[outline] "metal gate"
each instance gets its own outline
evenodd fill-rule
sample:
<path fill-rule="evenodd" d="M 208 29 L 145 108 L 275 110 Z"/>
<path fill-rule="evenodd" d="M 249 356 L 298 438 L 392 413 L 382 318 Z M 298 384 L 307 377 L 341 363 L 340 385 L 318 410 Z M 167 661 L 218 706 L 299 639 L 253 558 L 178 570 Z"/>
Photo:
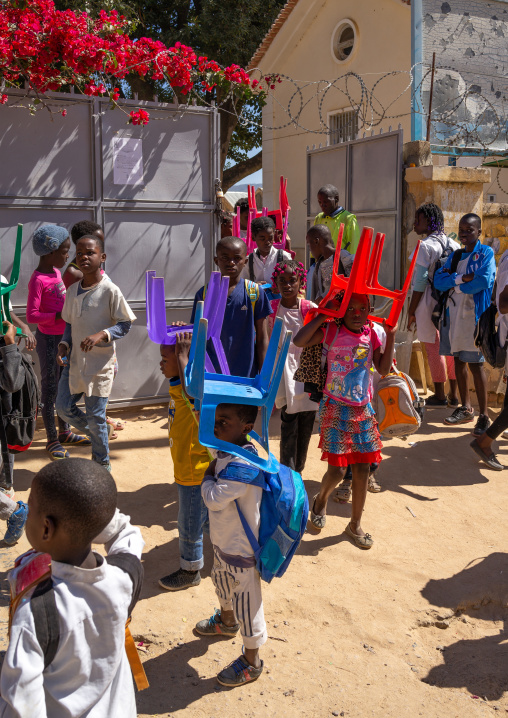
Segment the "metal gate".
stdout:
<path fill-rule="evenodd" d="M 146 328 L 145 271 L 152 269 L 165 278 L 168 321 L 188 319 L 194 294 L 203 284 L 213 265 L 213 248 L 218 237 L 218 224 L 215 218 L 215 181 L 219 176 L 219 122 L 217 110 L 194 106 L 185 109 L 171 104 L 125 101 L 119 103 L 125 112 L 110 109 L 108 101 L 79 95 L 54 93 L 51 97 L 51 108 L 58 113 L 67 109 L 67 117 L 40 110 L 35 118 L 25 109 L 0 105 L 0 155 L 2 159 L 0 178 L 0 253 L 2 273 L 8 276 L 11 270 L 16 226 L 19 222 L 25 225 L 20 280 L 12 298 L 14 310 L 23 315 L 26 309 L 27 283 L 38 262 L 31 246 L 31 233 L 44 222 L 60 224 L 70 229 L 78 220 L 89 219 L 103 225 L 106 239 L 106 272 L 122 290 L 137 317 L 128 336 L 116 344 L 120 370 L 114 384 L 111 400 L 117 404 L 142 402 L 167 393 L 167 385 L 159 370 L 159 348 L 149 341 Z M 128 112 L 141 106 L 151 114 L 148 126 L 127 125 Z M 23 104 L 22 94 L 11 91 L 8 105 Z"/>
<path fill-rule="evenodd" d="M 402 173 L 403 132 L 399 130 L 315 149 L 309 149 L 307 153 L 307 196 L 308 220 L 311 225 L 320 210 L 317 200 L 317 189 L 325 184 L 333 184 L 338 188 L 340 204 L 356 215 L 360 229 L 370 226 L 386 235 L 379 280 L 388 288 L 398 288 L 400 284 L 401 250 Z"/>

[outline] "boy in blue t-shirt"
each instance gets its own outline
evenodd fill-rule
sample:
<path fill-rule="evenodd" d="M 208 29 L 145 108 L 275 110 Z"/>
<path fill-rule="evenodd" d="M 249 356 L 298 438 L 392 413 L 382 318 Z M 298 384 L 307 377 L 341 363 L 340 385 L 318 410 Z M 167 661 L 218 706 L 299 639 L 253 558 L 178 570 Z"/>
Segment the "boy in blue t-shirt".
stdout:
<path fill-rule="evenodd" d="M 267 351 L 268 339 L 266 317 L 271 314 L 271 307 L 264 290 L 253 283 L 240 277 L 247 261 L 246 243 L 242 240 L 234 237 L 224 237 L 217 244 L 214 260 L 220 271 L 221 275 L 229 277 L 229 289 L 221 335 L 221 340 L 231 376 L 253 377 L 258 373 L 263 363 Z M 204 286 L 195 295 L 191 319 L 193 324 L 197 303 L 203 300 Z M 209 356 L 219 372 L 213 347 L 209 346 Z"/>

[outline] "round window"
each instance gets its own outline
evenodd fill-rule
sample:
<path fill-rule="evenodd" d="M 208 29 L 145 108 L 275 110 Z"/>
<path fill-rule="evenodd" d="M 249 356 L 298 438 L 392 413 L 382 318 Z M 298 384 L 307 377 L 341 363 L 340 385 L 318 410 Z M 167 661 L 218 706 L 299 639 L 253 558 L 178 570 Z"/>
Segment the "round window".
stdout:
<path fill-rule="evenodd" d="M 341 62 L 345 62 L 350 59 L 355 47 L 356 41 L 356 29 L 354 23 L 349 20 L 342 20 L 336 27 L 332 37 L 332 53 L 336 61 Z"/>

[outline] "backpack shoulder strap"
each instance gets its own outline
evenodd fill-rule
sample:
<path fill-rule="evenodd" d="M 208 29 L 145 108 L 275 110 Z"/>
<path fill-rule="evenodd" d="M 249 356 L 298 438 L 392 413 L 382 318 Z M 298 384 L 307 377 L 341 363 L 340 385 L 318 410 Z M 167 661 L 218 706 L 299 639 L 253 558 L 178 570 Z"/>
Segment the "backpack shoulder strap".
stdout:
<path fill-rule="evenodd" d="M 115 566 L 129 575 L 133 584 L 133 592 L 131 602 L 128 611 L 129 616 L 130 616 L 139 598 L 142 586 L 144 572 L 143 567 L 139 559 L 135 556 L 127 552 L 121 552 L 104 557 L 109 565 Z"/>
<path fill-rule="evenodd" d="M 34 620 L 36 636 L 44 656 L 44 668 L 46 669 L 52 662 L 56 655 L 60 639 L 58 611 L 56 605 L 55 594 L 51 577 L 48 577 L 37 585 L 30 600 L 30 606 Z"/>
<path fill-rule="evenodd" d="M 259 297 L 259 286 L 256 282 L 245 279 L 245 287 L 250 299 L 253 311 L 254 311 L 256 303 Z"/>
<path fill-rule="evenodd" d="M 282 263 L 284 260 L 284 252 L 282 249 L 278 249 L 277 251 L 277 255 L 276 260 L 277 264 Z"/>
<path fill-rule="evenodd" d="M 300 313 L 302 317 L 303 321 L 305 318 L 311 308 L 311 303 L 309 300 L 305 299 L 301 299 L 300 302 Z"/>
<path fill-rule="evenodd" d="M 260 550 L 260 546 L 253 533 L 245 517 L 240 508 L 237 500 L 235 498 L 235 503 L 239 516 L 243 528 L 251 547 L 257 557 Z"/>
<path fill-rule="evenodd" d="M 462 253 L 462 249 L 458 248 L 460 249 L 455 250 L 452 256 L 452 259 L 450 269 L 451 273 L 455 273 L 457 270 L 458 264 L 459 264 Z"/>
<path fill-rule="evenodd" d="M 338 332 L 338 328 L 335 322 L 327 325 L 325 330 L 325 334 L 322 347 L 321 366 L 322 372 L 326 363 L 327 355 L 330 349 L 334 342 Z"/>
<path fill-rule="evenodd" d="M 253 281 L 255 280 L 254 271 L 254 252 L 253 252 L 249 255 L 248 259 L 248 263 L 249 275 L 250 280 Z"/>

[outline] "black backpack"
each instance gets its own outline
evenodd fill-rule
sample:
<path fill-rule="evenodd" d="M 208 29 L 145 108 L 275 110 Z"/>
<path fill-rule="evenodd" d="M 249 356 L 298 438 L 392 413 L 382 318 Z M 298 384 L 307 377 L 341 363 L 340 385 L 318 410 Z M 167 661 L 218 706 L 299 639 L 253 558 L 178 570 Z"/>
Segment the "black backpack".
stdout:
<path fill-rule="evenodd" d="M 27 450 L 30 446 L 34 438 L 40 395 L 39 383 L 34 370 L 34 362 L 30 356 L 20 352 L 22 364 L 25 371 L 25 379 L 22 388 L 11 395 L 11 411 L 7 414 L 3 413 L 0 400 L 0 438 L 2 446 L 2 454 L 7 451 L 13 455 Z"/>
<path fill-rule="evenodd" d="M 480 317 L 476 325 L 474 338 L 475 344 L 481 352 L 488 363 L 494 368 L 503 368 L 505 365 L 508 341 L 500 347 L 498 327 L 496 325 L 497 306 L 495 302 L 496 290 L 496 283 L 493 290 L 491 303 Z"/>
<path fill-rule="evenodd" d="M 255 281 L 254 270 L 254 251 L 248 256 L 249 277 L 251 281 Z M 277 252 L 276 264 L 283 262 L 284 258 L 284 253 L 282 249 L 278 249 Z"/>
<path fill-rule="evenodd" d="M 442 252 L 440 257 L 434 262 L 432 276 L 429 280 L 431 287 L 431 294 L 433 298 L 438 302 L 442 293 L 435 287 L 434 282 L 434 277 L 437 271 L 444 267 L 449 257 L 453 252 L 453 247 L 449 243 L 449 237 L 446 238 L 446 242 L 444 246 L 441 243 L 440 238 L 436 237 L 435 238 L 439 243 L 442 247 Z"/>
<path fill-rule="evenodd" d="M 435 289 L 432 279 L 432 295 L 436 300 L 436 294 L 437 296 L 436 304 L 432 313 L 431 319 L 435 327 L 439 330 L 441 319 L 443 323 L 446 327 L 446 314 L 445 312 L 447 303 L 451 289 L 441 292 Z M 450 269 L 450 273 L 455 273 L 457 269 L 463 250 L 460 248 L 453 252 L 453 254 Z M 441 267 L 436 267 L 436 271 Z"/>

